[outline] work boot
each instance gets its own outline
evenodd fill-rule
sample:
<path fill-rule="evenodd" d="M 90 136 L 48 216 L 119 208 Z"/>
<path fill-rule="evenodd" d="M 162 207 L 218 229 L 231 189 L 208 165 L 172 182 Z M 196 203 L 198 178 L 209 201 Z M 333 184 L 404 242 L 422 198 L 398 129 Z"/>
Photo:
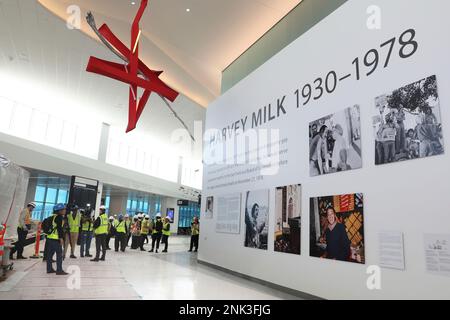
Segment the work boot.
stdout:
<path fill-rule="evenodd" d="M 168 251 L 167 250 L 163 250 L 162 253 L 167 253 Z"/>
<path fill-rule="evenodd" d="M 155 253 L 158 253 L 158 249 L 156 249 Z"/>
<path fill-rule="evenodd" d="M 84 256 L 88 257 L 92 257 L 92 255 L 90 255 L 89 253 Z"/>
<path fill-rule="evenodd" d="M 21 256 L 16 258 L 18 259 L 16 260 L 23 260 L 28 259 L 28 258 Z"/>
<path fill-rule="evenodd" d="M 57 273 L 56 272 L 55 270 L 50 270 L 52 271 L 47 271 L 47 274 Z"/>
<path fill-rule="evenodd" d="M 97 262 L 100 260 L 98 258 L 94 258 L 94 259 L 89 260 L 93 262 Z"/>
<path fill-rule="evenodd" d="M 84 255 L 82 254 L 79 256 L 82 258 L 84 258 Z"/>
<path fill-rule="evenodd" d="M 60 271 L 55 273 L 57 274 L 55 275 L 68 275 L 68 273 L 64 271 Z"/>
<path fill-rule="evenodd" d="M 100 259 L 100 261 L 105 261 L 105 255 L 103 255 Z"/>
<path fill-rule="evenodd" d="M 152 249 L 147 252 L 153 253 L 154 251 L 154 249 Z"/>
<path fill-rule="evenodd" d="M 74 259 L 78 258 L 74 255 L 70 255 L 70 258 Z"/>

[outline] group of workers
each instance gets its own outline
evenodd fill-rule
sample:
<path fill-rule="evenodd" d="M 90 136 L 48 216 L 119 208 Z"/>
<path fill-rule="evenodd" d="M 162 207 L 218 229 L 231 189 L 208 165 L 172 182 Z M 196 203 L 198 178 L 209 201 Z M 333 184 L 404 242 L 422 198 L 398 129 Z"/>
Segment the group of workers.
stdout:
<path fill-rule="evenodd" d="M 150 252 L 158 253 L 160 243 L 165 244 L 163 252 L 168 252 L 168 241 L 170 234 L 170 218 L 166 216 L 163 220 L 159 212 L 152 221 L 148 215 L 139 213 L 131 218 L 128 214 L 124 215 L 120 214 L 116 217 L 107 215 L 105 206 L 99 207 L 99 216 L 94 220 L 92 216 L 93 209 L 87 210 L 80 209 L 76 206 L 67 206 L 63 204 L 56 204 L 53 209 L 53 215 L 43 221 L 42 227 L 47 239 L 44 250 L 44 259 L 47 263 L 47 273 L 55 273 L 59 275 L 67 274 L 61 266 L 70 245 L 70 258 L 77 258 L 75 254 L 76 246 L 80 244 L 80 257 L 93 257 L 90 253 L 91 240 L 95 236 L 96 253 L 91 262 L 105 261 L 106 251 L 110 249 L 109 245 L 110 239 L 114 237 L 114 249 L 124 253 L 131 237 L 131 249 L 145 251 L 144 244 L 149 242 L 148 238 L 150 234 L 152 240 Z M 11 254 L 11 258 L 16 250 L 18 259 L 26 259 L 23 255 L 23 250 L 27 234 L 31 227 L 31 216 L 36 204 L 31 201 L 19 216 L 18 241 Z M 199 218 L 195 217 L 191 225 L 192 234 L 190 248 L 190 253 L 195 247 L 195 253 L 198 249 L 199 227 Z M 52 260 L 56 253 L 56 261 Z M 56 262 L 56 270 L 52 266 Z"/>

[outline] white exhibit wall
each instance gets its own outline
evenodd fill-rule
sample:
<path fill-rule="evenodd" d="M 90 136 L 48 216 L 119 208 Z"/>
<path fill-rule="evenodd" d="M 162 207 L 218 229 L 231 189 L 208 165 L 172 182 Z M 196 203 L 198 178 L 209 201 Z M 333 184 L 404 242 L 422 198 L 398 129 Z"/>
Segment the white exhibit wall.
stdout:
<path fill-rule="evenodd" d="M 161 213 L 163 217 L 166 215 L 168 207 L 169 208 L 174 208 L 174 220 L 172 224 L 171 225 L 171 233 L 173 234 L 177 234 L 178 230 L 179 216 L 179 206 L 177 205 L 177 201 L 178 199 L 170 197 L 164 197 L 162 201 L 161 208 Z"/>
<path fill-rule="evenodd" d="M 443 0 L 418 1 L 402 0 L 384 0 L 376 1 L 381 16 L 381 29 L 367 28 L 368 10 L 375 2 L 371 0 L 350 0 L 336 11 L 227 92 L 210 106 L 207 111 L 206 130 L 214 128 L 221 130 L 249 115 L 247 127 L 251 125 L 251 114 L 270 103 L 276 111 L 277 99 L 286 95 L 284 106 L 287 113 L 258 128 L 279 129 L 280 139 L 288 138 L 287 165 L 281 166 L 277 174 L 259 180 L 231 185 L 233 178 L 224 178 L 221 186 L 217 180 L 210 179 L 212 166 L 204 165 L 202 213 L 208 196 L 215 196 L 213 220 L 202 218 L 200 260 L 276 284 L 328 299 L 396 299 L 401 298 L 450 299 L 450 277 L 427 274 L 423 234 L 450 234 L 450 211 L 445 201 L 450 193 L 450 144 L 450 36 L 450 21 L 447 16 L 450 11 L 450 2 Z M 375 145 L 372 118 L 376 113 L 374 98 L 432 75 L 437 76 L 445 149 L 445 155 L 375 166 Z M 309 201 L 311 197 L 345 194 L 364 193 L 364 228 L 365 264 L 360 264 L 309 257 Z M 361 107 L 362 169 L 310 178 L 309 159 L 309 122 L 356 105 Z M 241 209 L 241 231 L 239 235 L 216 233 L 217 197 L 234 193 L 270 188 L 268 251 L 244 247 L 245 225 L 243 199 Z M 302 211 L 301 256 L 274 252 L 275 187 L 302 183 Z M 404 233 L 405 271 L 381 268 L 381 290 L 369 290 L 367 286 L 367 266 L 379 265 L 378 250 L 378 233 L 383 231 L 398 231 Z M 338 82 L 336 90 L 297 108 L 295 91 L 310 82 L 314 87 L 314 80 L 327 75 L 331 70 L 335 70 L 339 78 L 351 72 L 350 77 Z M 408 58 L 400 59 L 398 39 L 403 32 L 412 28 L 416 30 L 417 52 Z M 373 74 L 365 76 L 371 70 L 363 65 L 365 53 L 374 48 L 380 52 L 380 64 Z M 384 67 L 389 46 L 379 47 L 394 36 L 396 41 L 388 66 Z M 358 56 L 360 60 L 360 80 L 356 80 L 354 60 Z"/>

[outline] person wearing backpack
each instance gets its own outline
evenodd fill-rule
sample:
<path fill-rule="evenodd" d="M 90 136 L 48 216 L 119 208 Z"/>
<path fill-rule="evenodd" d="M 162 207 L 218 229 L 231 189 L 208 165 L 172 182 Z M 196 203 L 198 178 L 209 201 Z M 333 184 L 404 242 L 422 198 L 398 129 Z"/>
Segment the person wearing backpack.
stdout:
<path fill-rule="evenodd" d="M 105 261 L 106 253 L 106 238 L 108 234 L 109 223 L 108 218 L 106 212 L 106 207 L 102 205 L 100 208 L 100 214 L 95 221 L 93 227 L 94 227 L 94 231 L 96 243 L 96 254 L 95 258 L 90 260 L 91 261 L 96 262 L 101 261 Z M 102 256 L 100 259 L 100 251 L 102 251 Z"/>
<path fill-rule="evenodd" d="M 44 232 L 47 234 L 47 238 L 46 242 L 47 248 L 47 273 L 56 273 L 56 275 L 65 275 L 69 274 L 65 272 L 62 267 L 63 259 L 63 246 L 64 242 L 63 225 L 63 217 L 66 213 L 66 206 L 63 204 L 58 204 L 53 207 L 53 215 L 50 217 L 44 220 L 43 225 Z M 56 252 L 56 263 L 57 267 L 56 272 L 53 268 L 52 262 L 53 260 L 53 256 Z"/>

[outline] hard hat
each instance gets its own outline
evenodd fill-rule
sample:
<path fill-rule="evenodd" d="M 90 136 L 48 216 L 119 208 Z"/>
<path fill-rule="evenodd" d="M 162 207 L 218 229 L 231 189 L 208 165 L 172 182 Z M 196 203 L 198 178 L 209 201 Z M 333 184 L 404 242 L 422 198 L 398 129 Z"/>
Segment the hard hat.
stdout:
<path fill-rule="evenodd" d="M 134 215 L 133 220 L 138 220 L 138 218 L 139 217 L 135 216 Z"/>
<path fill-rule="evenodd" d="M 106 210 L 106 207 L 103 205 L 102 205 L 98 208 L 101 210 Z"/>
<path fill-rule="evenodd" d="M 138 215 L 138 218 L 142 219 L 143 217 L 143 216 L 140 212 Z"/>
<path fill-rule="evenodd" d="M 145 215 L 145 219 L 149 219 L 151 217 L 148 215 L 149 214 Z"/>
<path fill-rule="evenodd" d="M 110 215 L 109 220 L 114 220 L 114 218 L 115 217 L 111 216 Z"/>
<path fill-rule="evenodd" d="M 126 213 L 125 218 L 128 218 L 129 216 L 129 214 L 127 214 Z"/>
<path fill-rule="evenodd" d="M 123 219 L 123 215 L 121 214 L 119 214 L 118 217 L 118 219 Z"/>
<path fill-rule="evenodd" d="M 36 208 L 36 203 L 34 202 L 30 202 L 30 204 L 29 202 L 27 206 L 32 206 L 30 207 Z"/>
<path fill-rule="evenodd" d="M 156 215 L 156 217 L 161 217 L 161 213 L 158 212 Z"/>
<path fill-rule="evenodd" d="M 60 211 L 66 208 L 66 205 L 61 203 L 58 203 L 60 204 L 56 204 L 53 208 L 54 213 L 55 212 Z"/>

